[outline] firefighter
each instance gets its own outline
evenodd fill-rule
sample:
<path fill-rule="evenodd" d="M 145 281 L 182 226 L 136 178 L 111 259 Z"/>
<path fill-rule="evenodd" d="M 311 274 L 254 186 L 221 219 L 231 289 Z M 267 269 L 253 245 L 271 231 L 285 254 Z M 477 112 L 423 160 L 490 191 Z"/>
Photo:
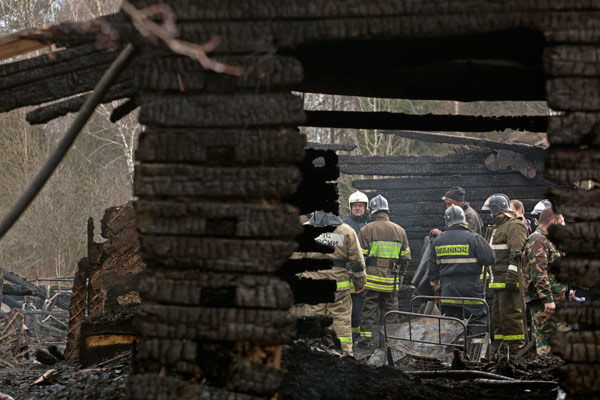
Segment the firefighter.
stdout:
<path fill-rule="evenodd" d="M 510 202 L 511 209 L 516 212 L 518 216 L 526 226 L 529 234 L 533 233 L 533 228 L 531 220 L 524 215 L 524 206 L 522 202 L 518 200 L 514 199 L 511 199 Z"/>
<path fill-rule="evenodd" d="M 465 201 L 465 190 L 461 187 L 453 187 L 446 192 L 442 198 L 445 203 L 447 208 L 453 205 L 461 207 L 465 214 L 467 224 L 469 229 L 483 236 L 483 223 L 479 214 L 471 207 L 469 203 Z"/>
<path fill-rule="evenodd" d="M 389 208 L 387 200 L 383 196 L 379 195 L 370 200 L 369 207 L 371 211 L 372 221 L 361 229 L 358 236 L 361 247 L 366 258 L 367 274 L 367 281 L 363 295 L 363 305 L 361 319 L 359 346 L 375 349 L 379 324 L 386 312 L 398 309 L 397 293 L 402 283 L 406 269 L 411 258 L 407 236 L 404 229 L 389 220 Z"/>
<path fill-rule="evenodd" d="M 339 217 L 322 211 L 316 211 L 307 223 L 318 227 L 335 226 L 335 230 L 331 233 L 323 234 L 315 239 L 318 243 L 334 247 L 334 253 L 322 253 L 314 252 L 304 253 L 296 252 L 292 254 L 291 259 L 309 258 L 318 259 L 331 259 L 335 261 L 332 269 L 304 272 L 296 275 L 301 278 L 320 279 L 332 279 L 337 281 L 337 289 L 334 302 L 314 305 L 305 305 L 294 307 L 291 312 L 300 317 L 304 316 L 323 315 L 330 316 L 333 320 L 332 327 L 341 343 L 342 350 L 345 355 L 353 356 L 352 345 L 351 322 L 352 303 L 350 295 L 351 281 L 359 292 L 363 290 L 366 282 L 365 263 L 356 233 L 349 225 L 343 223 Z M 346 263 L 350 264 L 350 270 L 346 269 Z"/>
<path fill-rule="evenodd" d="M 343 221 L 354 229 L 357 235 L 362 227 L 368 223 L 368 215 L 367 213 L 369 200 L 365 193 L 357 191 L 350 195 L 348 200 L 350 213 Z M 362 307 L 362 295 L 356 291 L 356 289 L 353 284 L 350 291 L 352 302 L 352 333 L 353 341 L 357 341 L 360 337 L 360 323 Z M 350 268 L 348 264 L 346 268 Z"/>
<path fill-rule="evenodd" d="M 547 199 L 543 199 L 536 204 L 530 214 L 531 214 L 532 218 L 532 229 L 534 232 L 537 228 L 539 224 L 538 219 L 539 214 L 547 207 L 551 206 L 551 202 Z"/>
<path fill-rule="evenodd" d="M 499 346 L 503 342 L 507 343 L 511 352 L 515 352 L 524 344 L 524 332 L 521 299 L 519 288 L 520 273 L 517 263 L 521 261 L 514 258 L 520 253 L 527 239 L 527 228 L 514 211 L 510 209 L 509 198 L 503 194 L 492 194 L 484 203 L 482 210 L 490 212 L 493 220 L 489 242 L 496 255 L 496 261 L 492 268 L 489 286 L 493 293 L 492 319 L 495 345 Z"/>
<path fill-rule="evenodd" d="M 555 312 L 556 307 L 555 303 L 565 299 L 567 285 L 560 283 L 548 270 L 549 265 L 560 257 L 560 253 L 552 242 L 548 240 L 547 233 L 550 226 L 563 223 L 563 218 L 561 214 L 555 213 L 551 207 L 547 207 L 539 215 L 539 225 L 534 233 L 529 236 L 523 252 L 523 266 L 526 290 L 525 291 L 525 299 L 531 314 L 533 340 L 535 340 L 536 352 L 539 357 L 550 357 L 549 335 L 558 329 L 558 324 L 549 319 Z M 570 298 L 574 297 L 574 291 L 570 291 Z"/>
<path fill-rule="evenodd" d="M 487 265 L 493 265 L 495 261 L 495 252 L 481 235 L 468 229 L 464 209 L 452 204 L 445 212 L 445 220 L 448 230 L 433 240 L 432 247 L 428 261 L 429 278 L 432 286 L 442 297 L 469 297 L 483 299 L 483 283 L 480 278 L 482 266 Z M 442 313 L 460 319 L 468 319 L 472 323 L 479 326 L 468 326 L 469 335 L 485 333 L 487 321 L 487 311 L 483 303 L 473 300 L 465 300 L 463 314 L 463 301 L 450 299 L 441 299 Z"/>

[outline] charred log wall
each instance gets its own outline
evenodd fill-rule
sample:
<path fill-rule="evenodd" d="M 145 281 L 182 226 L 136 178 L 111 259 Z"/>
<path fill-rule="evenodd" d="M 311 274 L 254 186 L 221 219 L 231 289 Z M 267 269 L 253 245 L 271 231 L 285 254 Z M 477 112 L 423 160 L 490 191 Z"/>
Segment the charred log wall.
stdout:
<path fill-rule="evenodd" d="M 130 399 L 170 398 L 245 398 L 272 397 L 283 377 L 279 364 L 281 345 L 296 336 L 296 321 L 287 311 L 294 301 L 291 287 L 278 276 L 279 270 L 297 246 L 295 239 L 302 231 L 298 218 L 301 210 L 291 205 L 302 176 L 297 164 L 305 158 L 305 140 L 294 126 L 304 118 L 301 100 L 283 88 L 302 79 L 302 68 L 289 56 L 229 57 L 227 62 L 245 67 L 245 76 L 238 78 L 204 71 L 200 66 L 184 58 L 163 54 L 152 59 L 139 73 L 140 79 L 135 80 L 136 91 L 143 92 L 140 120 L 146 127 L 139 140 L 134 190 L 138 200 L 135 207 L 143 255 L 151 274 L 142 282 L 143 304 L 136 322 L 139 344 L 130 381 Z"/>

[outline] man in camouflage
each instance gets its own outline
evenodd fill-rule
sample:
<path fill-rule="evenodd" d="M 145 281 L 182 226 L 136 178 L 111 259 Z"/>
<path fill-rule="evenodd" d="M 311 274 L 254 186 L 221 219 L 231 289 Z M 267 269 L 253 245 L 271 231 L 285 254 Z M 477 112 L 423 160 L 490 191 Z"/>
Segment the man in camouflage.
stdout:
<path fill-rule="evenodd" d="M 560 257 L 560 253 L 547 237 L 548 227 L 557 224 L 562 224 L 563 220 L 562 215 L 554 212 L 551 206 L 542 211 L 539 218 L 539 224 L 534 233 L 529 236 L 525 246 L 522 259 L 524 268 L 524 275 L 526 287 L 525 292 L 525 299 L 530 311 L 532 322 L 532 332 L 536 347 L 536 352 L 539 357 L 546 357 L 550 355 L 549 335 L 558 329 L 557 323 L 550 320 L 556 309 L 555 303 L 564 299 L 567 286 L 557 281 L 555 277 L 547 270 L 550 264 Z"/>
<path fill-rule="evenodd" d="M 383 196 L 379 195 L 370 200 L 369 206 L 373 221 L 361 228 L 358 237 L 363 253 L 366 258 L 367 280 L 363 297 L 362 319 L 360 332 L 361 336 L 358 343 L 359 347 L 375 348 L 379 324 L 386 312 L 398 309 L 397 291 L 401 286 L 406 269 L 411 258 L 407 235 L 404 229 L 389 220 L 389 208 L 387 200 Z"/>
<path fill-rule="evenodd" d="M 334 253 L 302 252 L 296 252 L 292 254 L 291 259 L 307 258 L 312 259 L 327 259 L 334 260 L 334 268 L 315 271 L 308 271 L 296 275 L 300 278 L 321 279 L 330 279 L 336 281 L 337 289 L 334 302 L 314 305 L 305 305 L 292 307 L 291 313 L 299 317 L 318 315 L 326 315 L 331 317 L 333 321 L 332 327 L 341 343 L 342 350 L 345 355 L 353 356 L 351 325 L 352 302 L 350 294 L 351 281 L 359 294 L 363 290 L 366 280 L 364 260 L 357 236 L 353 228 L 343 222 L 338 216 L 321 211 L 316 211 L 307 223 L 316 226 L 335 226 L 333 232 L 329 234 L 324 234 L 314 239 L 319 243 L 333 247 Z M 345 268 L 347 262 L 350 269 Z"/>
<path fill-rule="evenodd" d="M 527 228 L 514 211 L 510 209 L 509 198 L 505 195 L 500 193 L 489 196 L 481 210 L 490 211 L 493 221 L 489 242 L 495 253 L 496 261 L 492 268 L 489 287 L 493 292 L 492 318 L 494 339 L 494 344 L 496 348 L 503 342 L 507 343 L 511 353 L 516 353 L 524 343 L 524 330 L 522 316 L 521 295 L 519 289 L 519 269 L 514 259 L 514 255 L 521 252 L 527 239 Z"/>

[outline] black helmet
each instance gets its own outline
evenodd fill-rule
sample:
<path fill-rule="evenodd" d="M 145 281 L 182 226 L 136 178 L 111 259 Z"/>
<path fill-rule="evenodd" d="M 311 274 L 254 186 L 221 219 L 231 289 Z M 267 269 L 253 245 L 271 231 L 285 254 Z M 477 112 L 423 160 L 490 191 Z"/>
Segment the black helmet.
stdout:
<path fill-rule="evenodd" d="M 460 224 L 466 224 L 466 219 L 464 211 L 460 206 L 452 205 L 446 209 L 445 214 L 445 218 L 446 226 L 449 227 Z"/>
<path fill-rule="evenodd" d="M 499 193 L 489 196 L 486 200 L 482 208 L 482 210 L 491 212 L 491 214 L 496 215 L 503 211 L 510 210 L 510 200 L 506 195 Z"/>

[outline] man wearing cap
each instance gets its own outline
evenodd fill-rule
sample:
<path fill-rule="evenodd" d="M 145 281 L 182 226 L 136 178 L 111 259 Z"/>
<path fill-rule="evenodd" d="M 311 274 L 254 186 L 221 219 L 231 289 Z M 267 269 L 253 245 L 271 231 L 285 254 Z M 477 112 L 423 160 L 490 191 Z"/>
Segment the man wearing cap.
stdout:
<path fill-rule="evenodd" d="M 464 211 L 468 229 L 469 229 L 483 236 L 483 223 L 481 218 L 477 212 L 471 207 L 469 203 L 465 201 L 465 190 L 461 187 L 453 187 L 445 193 L 442 199 L 445 203 L 447 209 L 452 205 L 460 206 Z"/>

